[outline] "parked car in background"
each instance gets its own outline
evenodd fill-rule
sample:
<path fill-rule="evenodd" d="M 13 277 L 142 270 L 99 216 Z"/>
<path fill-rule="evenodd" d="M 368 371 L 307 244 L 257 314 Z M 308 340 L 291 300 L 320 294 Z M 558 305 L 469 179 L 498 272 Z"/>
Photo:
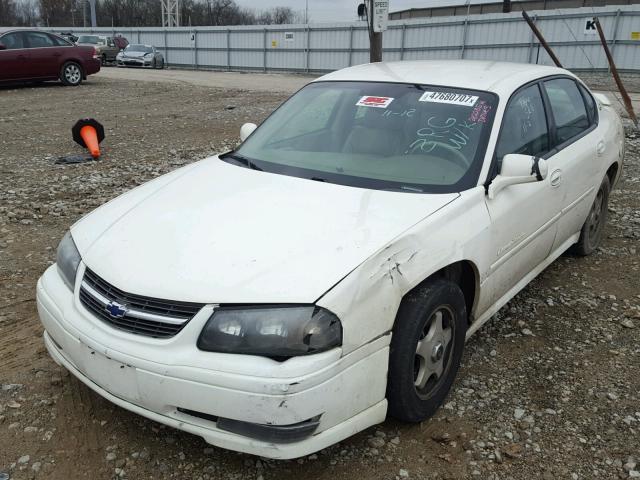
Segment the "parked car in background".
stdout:
<path fill-rule="evenodd" d="M 114 41 L 113 37 L 94 35 L 80 35 L 76 43 L 83 46 L 93 46 L 96 50 L 98 57 L 101 61 L 102 65 L 105 65 L 109 62 L 115 61 L 117 55 L 120 50 Z"/>
<path fill-rule="evenodd" d="M 60 80 L 66 85 L 77 86 L 89 75 L 96 73 L 100 70 L 100 63 L 94 47 L 74 45 L 60 36 L 51 33 L 35 30 L 0 30 L 0 82 L 14 82 Z"/>
<path fill-rule="evenodd" d="M 141 44 L 129 44 L 126 48 L 117 55 L 116 60 L 119 67 L 125 66 L 144 67 L 157 68 L 161 69 L 164 68 L 164 57 L 154 46 Z"/>
<path fill-rule="evenodd" d="M 391 416 L 407 422 L 421 422 L 435 413 L 445 400 L 458 371 L 466 339 L 569 247 L 578 255 L 593 254 L 605 237 L 609 193 L 621 176 L 625 137 L 621 120 L 606 96 L 593 93 L 572 72 L 554 67 L 486 61 L 374 62 L 337 71 L 314 80 L 286 101 L 259 126 L 245 123 L 240 130 L 241 145 L 234 151 L 210 157 L 153 180 L 113 200 L 78 220 L 60 242 L 56 261 L 37 282 L 37 303 L 47 349 L 55 360 L 92 389 L 114 403 L 153 420 L 203 437 L 213 445 L 272 458 L 300 457 L 322 449 Z"/>

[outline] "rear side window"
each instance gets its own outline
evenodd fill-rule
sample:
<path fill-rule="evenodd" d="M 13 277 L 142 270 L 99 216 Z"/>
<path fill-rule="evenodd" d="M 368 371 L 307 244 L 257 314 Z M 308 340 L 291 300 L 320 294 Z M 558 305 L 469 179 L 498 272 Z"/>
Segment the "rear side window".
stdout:
<path fill-rule="evenodd" d="M 46 33 L 42 32 L 26 32 L 28 48 L 34 48 L 51 47 L 56 46 L 51 36 Z"/>
<path fill-rule="evenodd" d="M 503 118 L 502 128 L 496 149 L 497 158 L 499 163 L 505 155 L 515 153 L 536 156 L 541 156 L 549 151 L 549 136 L 545 112 L 541 94 L 538 85 L 533 85 L 516 93 L 510 100 Z"/>
<path fill-rule="evenodd" d="M 584 99 L 588 114 L 589 118 L 591 124 L 597 123 L 597 110 L 595 102 L 590 92 L 585 88 L 581 85 L 578 85 Z"/>
<path fill-rule="evenodd" d="M 545 81 L 544 87 L 548 96 L 556 126 L 556 133 L 558 145 L 564 143 L 589 128 L 590 124 L 589 119 L 583 98 L 575 82 L 570 79 L 561 78 Z"/>
<path fill-rule="evenodd" d="M 50 37 L 56 46 L 71 46 L 71 43 L 64 39 L 55 35 L 50 35 Z"/>
<path fill-rule="evenodd" d="M 6 49 L 18 49 L 25 48 L 24 42 L 23 40 L 23 36 L 21 32 L 12 32 L 0 37 L 0 41 L 5 45 Z"/>

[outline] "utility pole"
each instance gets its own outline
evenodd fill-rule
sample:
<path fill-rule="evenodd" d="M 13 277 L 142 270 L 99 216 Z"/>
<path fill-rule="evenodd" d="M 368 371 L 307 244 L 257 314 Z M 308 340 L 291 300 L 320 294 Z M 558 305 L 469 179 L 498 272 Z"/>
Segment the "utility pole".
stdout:
<path fill-rule="evenodd" d="M 367 0 L 368 25 L 370 41 L 370 62 L 382 62 L 382 32 L 387 29 L 388 15 L 388 8 L 389 4 L 388 0 Z"/>
<path fill-rule="evenodd" d="M 90 10 L 91 22 L 91 26 L 92 28 L 96 28 L 97 24 L 96 17 L 96 0 L 88 0 L 89 2 Z"/>

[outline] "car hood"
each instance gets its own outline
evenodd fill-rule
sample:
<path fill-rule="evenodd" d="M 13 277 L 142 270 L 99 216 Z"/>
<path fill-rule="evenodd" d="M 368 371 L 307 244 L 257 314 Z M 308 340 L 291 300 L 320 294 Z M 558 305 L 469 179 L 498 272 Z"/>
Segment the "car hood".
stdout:
<path fill-rule="evenodd" d="M 158 178 L 109 202 L 82 219 L 72 227 L 72 234 L 85 264 L 108 282 L 125 292 L 166 299 L 208 303 L 312 303 L 365 260 L 410 227 L 456 198 L 459 194 L 425 194 L 379 191 L 319 182 L 243 168 L 212 157 Z"/>
<path fill-rule="evenodd" d="M 147 54 L 145 52 L 131 51 L 126 51 L 128 52 L 123 52 L 123 56 L 127 57 L 138 58 L 145 57 L 143 56 Z M 147 52 L 150 53 L 152 52 Z"/>

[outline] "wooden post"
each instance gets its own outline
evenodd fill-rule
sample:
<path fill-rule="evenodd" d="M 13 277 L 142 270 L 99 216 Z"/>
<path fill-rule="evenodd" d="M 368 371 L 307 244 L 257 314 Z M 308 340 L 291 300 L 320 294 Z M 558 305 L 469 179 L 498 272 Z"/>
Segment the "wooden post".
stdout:
<path fill-rule="evenodd" d="M 540 43 L 545 49 L 550 57 L 554 62 L 557 67 L 563 68 L 559 60 L 554 53 L 551 48 L 547 43 L 543 36 L 527 13 L 523 9 L 522 15 L 538 39 Z"/>
<path fill-rule="evenodd" d="M 638 120 L 635 114 L 631 100 L 625 88 L 619 75 L 602 29 L 598 18 L 594 16 L 594 20 L 599 37 L 603 47 L 613 76 L 624 102 L 625 108 L 637 129 L 638 127 Z"/>

